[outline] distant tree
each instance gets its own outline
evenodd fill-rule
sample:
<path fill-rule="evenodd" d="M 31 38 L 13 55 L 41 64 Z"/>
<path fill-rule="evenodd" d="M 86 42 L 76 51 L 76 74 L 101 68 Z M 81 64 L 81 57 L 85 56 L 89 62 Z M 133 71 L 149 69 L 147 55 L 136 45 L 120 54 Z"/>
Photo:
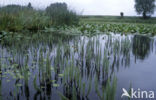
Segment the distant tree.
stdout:
<path fill-rule="evenodd" d="M 52 4 L 46 8 L 46 10 L 47 14 L 55 16 L 54 14 L 55 12 L 59 13 L 60 12 L 64 12 L 68 11 L 67 6 L 67 4 L 65 3 L 54 3 Z"/>
<path fill-rule="evenodd" d="M 154 13 L 155 7 L 155 0 L 135 0 L 135 7 L 136 11 L 138 14 L 142 14 L 143 18 L 147 18 L 147 14 L 150 15 Z"/>
<path fill-rule="evenodd" d="M 124 13 L 122 12 L 120 12 L 121 19 L 122 18 L 124 17 Z"/>
<path fill-rule="evenodd" d="M 54 3 L 52 4 L 46 8 L 46 14 L 49 15 L 52 20 L 52 23 L 55 25 L 61 25 L 65 24 L 68 25 L 77 24 L 79 20 L 79 18 L 76 13 L 68 9 L 68 7 L 66 3 Z"/>
<path fill-rule="evenodd" d="M 29 2 L 27 7 L 29 8 L 33 8 L 30 2 Z"/>

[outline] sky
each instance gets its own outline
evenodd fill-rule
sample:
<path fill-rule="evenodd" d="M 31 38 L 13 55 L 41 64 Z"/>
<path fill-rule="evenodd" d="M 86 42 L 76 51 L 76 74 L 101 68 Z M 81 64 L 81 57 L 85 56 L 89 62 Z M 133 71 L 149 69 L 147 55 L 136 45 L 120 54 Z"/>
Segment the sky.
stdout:
<path fill-rule="evenodd" d="M 68 4 L 69 8 L 75 11 L 80 14 L 87 15 L 120 15 L 120 12 L 124 12 L 124 15 L 127 16 L 137 16 L 137 15 L 134 8 L 134 0 L 0 0 L 0 6 L 5 5 L 12 4 L 16 4 L 27 5 L 30 1 L 32 5 L 32 6 L 38 9 L 43 9 L 50 5 L 51 3 L 58 2 L 66 2 Z M 156 15 L 156 11 L 154 15 L 155 17 Z"/>

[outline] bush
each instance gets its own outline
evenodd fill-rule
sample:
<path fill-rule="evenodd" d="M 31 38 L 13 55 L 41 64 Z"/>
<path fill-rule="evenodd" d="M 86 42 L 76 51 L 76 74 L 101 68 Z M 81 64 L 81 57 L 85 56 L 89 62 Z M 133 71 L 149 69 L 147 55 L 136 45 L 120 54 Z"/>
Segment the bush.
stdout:
<path fill-rule="evenodd" d="M 65 25 L 63 24 L 68 25 L 78 24 L 79 20 L 79 18 L 76 13 L 68 9 L 67 4 L 65 3 L 55 3 L 53 4 L 52 4 L 46 8 L 46 12 L 48 16 L 50 16 L 51 19 L 54 25 Z"/>

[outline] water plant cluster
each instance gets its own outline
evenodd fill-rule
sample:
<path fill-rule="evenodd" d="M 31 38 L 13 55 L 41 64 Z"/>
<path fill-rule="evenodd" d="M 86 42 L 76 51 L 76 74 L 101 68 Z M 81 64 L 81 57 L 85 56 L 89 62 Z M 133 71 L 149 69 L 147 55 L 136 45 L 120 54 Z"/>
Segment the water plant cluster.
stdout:
<path fill-rule="evenodd" d="M 124 33 L 124 35 L 131 34 L 138 34 L 155 35 L 156 33 L 156 25 L 154 24 L 131 24 L 115 23 L 111 23 L 95 24 L 88 24 L 82 23 L 78 26 L 66 26 L 55 28 L 49 28 L 45 29 L 44 33 L 45 32 L 55 32 L 57 31 L 58 33 L 74 35 L 80 35 L 89 36 L 93 36 L 99 34 L 106 34 L 115 33 L 123 35 Z"/>
<path fill-rule="evenodd" d="M 150 33 L 148 34 L 153 34 L 153 36 L 156 32 L 156 26 L 154 25 L 150 25 L 142 24 L 144 25 L 140 24 L 84 24 L 83 26 L 82 24 L 80 28 L 79 28 L 81 32 L 90 34 L 94 34 L 102 32 L 108 32 L 119 33 L 123 34 L 134 33 L 146 34 Z"/>
<path fill-rule="evenodd" d="M 34 41 L 38 39 L 45 41 L 49 40 L 53 35 L 53 34 L 57 35 L 56 34 L 60 35 L 59 34 L 72 36 L 76 35 L 77 36 L 83 35 L 84 36 L 94 36 L 98 34 L 108 34 L 115 33 L 123 35 L 134 34 L 145 34 L 151 36 L 155 35 L 156 31 L 156 26 L 153 24 L 118 24 L 84 24 L 82 23 L 81 25 L 77 26 L 66 26 L 68 25 L 63 26 L 59 26 L 50 28 L 46 28 L 37 32 L 24 31 L 20 32 L 10 32 L 4 31 L 0 32 L 0 38 L 1 44 L 10 45 L 13 43 L 19 43 L 19 45 L 21 40 L 25 41 L 30 41 L 30 40 Z M 45 35 L 47 36 L 44 36 Z"/>

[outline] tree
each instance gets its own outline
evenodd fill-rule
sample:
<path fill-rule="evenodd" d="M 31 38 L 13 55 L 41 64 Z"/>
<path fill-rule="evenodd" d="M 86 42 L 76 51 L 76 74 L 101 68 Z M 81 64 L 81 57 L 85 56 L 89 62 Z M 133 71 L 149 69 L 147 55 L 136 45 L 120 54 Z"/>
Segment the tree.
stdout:
<path fill-rule="evenodd" d="M 124 17 L 124 13 L 122 12 L 120 12 L 121 19 L 122 18 Z"/>
<path fill-rule="evenodd" d="M 29 3 L 27 7 L 29 8 L 33 8 L 30 2 Z"/>
<path fill-rule="evenodd" d="M 56 25 L 61 25 L 66 24 L 67 25 L 78 24 L 79 18 L 76 13 L 68 9 L 68 7 L 66 3 L 54 3 L 52 4 L 46 8 L 46 13 L 49 17 L 50 16 L 51 19 L 53 24 Z"/>
<path fill-rule="evenodd" d="M 135 7 L 136 11 L 138 14 L 142 14 L 143 18 L 147 18 L 147 14 L 150 15 L 154 13 L 155 7 L 155 0 L 135 0 Z"/>

